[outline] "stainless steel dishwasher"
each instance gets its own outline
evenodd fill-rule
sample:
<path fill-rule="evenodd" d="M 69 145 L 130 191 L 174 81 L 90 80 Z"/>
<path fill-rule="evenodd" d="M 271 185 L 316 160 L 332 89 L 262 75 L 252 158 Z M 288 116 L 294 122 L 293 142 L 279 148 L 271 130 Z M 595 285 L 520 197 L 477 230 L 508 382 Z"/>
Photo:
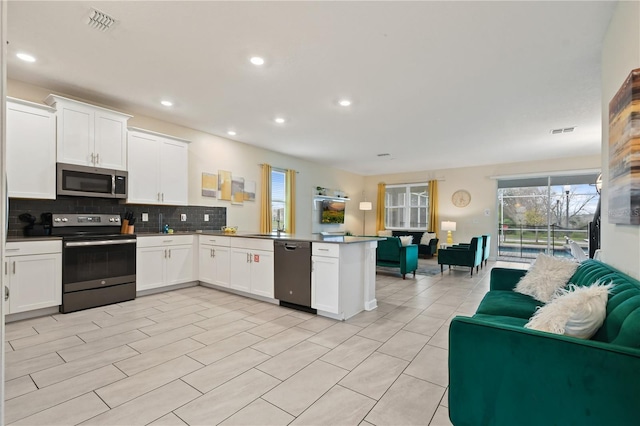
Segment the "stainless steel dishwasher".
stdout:
<path fill-rule="evenodd" d="M 311 242 L 299 242 L 276 240 L 274 243 L 274 297 L 280 301 L 280 305 L 309 312 L 316 313 L 311 307 Z"/>

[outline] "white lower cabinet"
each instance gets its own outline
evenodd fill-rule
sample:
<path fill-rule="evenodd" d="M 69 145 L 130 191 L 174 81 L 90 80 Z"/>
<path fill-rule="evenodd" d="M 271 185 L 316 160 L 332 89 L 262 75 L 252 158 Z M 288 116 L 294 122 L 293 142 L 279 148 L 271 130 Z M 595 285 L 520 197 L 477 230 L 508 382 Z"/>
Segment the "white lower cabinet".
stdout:
<path fill-rule="evenodd" d="M 55 241 L 9 242 L 5 246 L 4 279 L 4 290 L 5 313 L 11 314 L 61 305 L 62 295 L 62 247 L 61 240 Z"/>
<path fill-rule="evenodd" d="M 194 281 L 194 237 L 190 235 L 167 235 L 154 236 L 139 236 L 137 240 L 136 267 L 136 290 L 140 291 L 160 288 L 166 286 Z"/>
<path fill-rule="evenodd" d="M 274 273 L 273 240 L 267 239 L 256 239 L 236 237 L 231 239 L 230 258 L 230 287 L 237 290 L 269 298 L 274 298 Z"/>
<path fill-rule="evenodd" d="M 312 274 L 311 285 L 312 289 L 311 308 L 339 315 L 340 273 L 339 246 L 333 246 L 328 244 L 312 243 Z"/>
<path fill-rule="evenodd" d="M 230 287 L 230 237 L 208 236 L 203 235 L 199 237 L 199 281 L 224 287 Z"/>

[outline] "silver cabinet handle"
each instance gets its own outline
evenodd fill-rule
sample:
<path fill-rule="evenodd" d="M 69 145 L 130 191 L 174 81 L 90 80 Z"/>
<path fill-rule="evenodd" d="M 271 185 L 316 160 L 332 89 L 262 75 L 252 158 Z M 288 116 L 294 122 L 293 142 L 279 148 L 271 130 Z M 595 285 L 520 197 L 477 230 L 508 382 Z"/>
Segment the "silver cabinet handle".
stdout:
<path fill-rule="evenodd" d="M 248 264 L 250 262 L 249 257 L 250 256 L 249 253 L 246 253 L 247 258 L 246 261 Z"/>
<path fill-rule="evenodd" d="M 4 300 L 6 301 L 8 300 L 10 295 L 10 291 L 8 287 L 6 285 L 4 288 L 5 292 L 4 290 L 5 295 L 4 296 Z"/>
<path fill-rule="evenodd" d="M 166 260 L 167 256 L 167 249 L 165 249 L 164 252 L 164 257 Z"/>
<path fill-rule="evenodd" d="M 96 164 L 99 164 L 100 163 L 99 154 L 100 153 L 96 154 Z"/>
<path fill-rule="evenodd" d="M 95 164 L 95 154 L 93 153 L 91 153 L 91 164 Z"/>
<path fill-rule="evenodd" d="M 5 261 L 4 266 L 5 266 L 4 270 L 6 271 L 4 272 L 6 276 L 8 273 L 8 262 Z"/>
<path fill-rule="evenodd" d="M 169 249 L 168 252 L 168 258 L 171 258 L 171 249 Z"/>
<path fill-rule="evenodd" d="M 16 272 L 16 263 L 14 260 L 12 267 L 13 271 L 12 271 L 15 276 Z"/>
<path fill-rule="evenodd" d="M 161 201 L 164 202 L 164 193 L 162 193 L 161 197 Z"/>
<path fill-rule="evenodd" d="M 157 201 L 160 201 L 160 192 L 158 192 L 157 195 Z"/>
<path fill-rule="evenodd" d="M 212 249 L 212 257 L 216 258 L 215 257 L 215 249 L 212 248 L 211 251 Z"/>

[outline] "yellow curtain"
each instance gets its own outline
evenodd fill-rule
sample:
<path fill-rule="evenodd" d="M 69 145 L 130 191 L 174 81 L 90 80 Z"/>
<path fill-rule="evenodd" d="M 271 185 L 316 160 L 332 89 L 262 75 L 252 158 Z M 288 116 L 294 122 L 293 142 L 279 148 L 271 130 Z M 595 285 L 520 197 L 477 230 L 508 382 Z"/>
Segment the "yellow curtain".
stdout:
<path fill-rule="evenodd" d="M 260 233 L 272 233 L 271 191 L 271 177 L 272 167 L 267 164 L 262 164 L 262 171 L 261 193 L 260 214 Z"/>
<path fill-rule="evenodd" d="M 286 204 L 285 211 L 285 232 L 289 234 L 295 234 L 295 209 L 296 179 L 296 170 L 286 170 L 285 187 L 286 194 L 285 197 Z"/>
<path fill-rule="evenodd" d="M 432 180 L 428 182 L 428 193 L 429 211 L 429 232 L 437 233 L 439 220 L 438 209 L 438 185 L 437 180 Z"/>
<path fill-rule="evenodd" d="M 385 197 L 386 187 L 385 183 L 379 183 L 378 186 L 377 196 L 376 215 L 376 231 L 385 230 Z"/>

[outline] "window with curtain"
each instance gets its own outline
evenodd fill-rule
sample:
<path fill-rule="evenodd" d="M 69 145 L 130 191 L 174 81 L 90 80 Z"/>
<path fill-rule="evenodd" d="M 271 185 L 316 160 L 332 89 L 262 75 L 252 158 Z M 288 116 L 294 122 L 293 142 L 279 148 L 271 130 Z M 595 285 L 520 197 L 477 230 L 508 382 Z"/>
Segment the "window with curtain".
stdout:
<path fill-rule="evenodd" d="M 428 183 L 413 183 L 411 184 L 387 185 L 385 193 L 385 227 L 388 229 L 428 229 L 429 208 Z"/>
<path fill-rule="evenodd" d="M 285 229 L 285 221 L 286 216 L 285 212 L 286 204 L 286 189 L 285 184 L 286 178 L 286 171 L 278 169 L 273 169 L 271 173 L 271 196 L 272 228 L 274 231 L 278 229 L 278 219 L 280 224 L 280 229 Z"/>

